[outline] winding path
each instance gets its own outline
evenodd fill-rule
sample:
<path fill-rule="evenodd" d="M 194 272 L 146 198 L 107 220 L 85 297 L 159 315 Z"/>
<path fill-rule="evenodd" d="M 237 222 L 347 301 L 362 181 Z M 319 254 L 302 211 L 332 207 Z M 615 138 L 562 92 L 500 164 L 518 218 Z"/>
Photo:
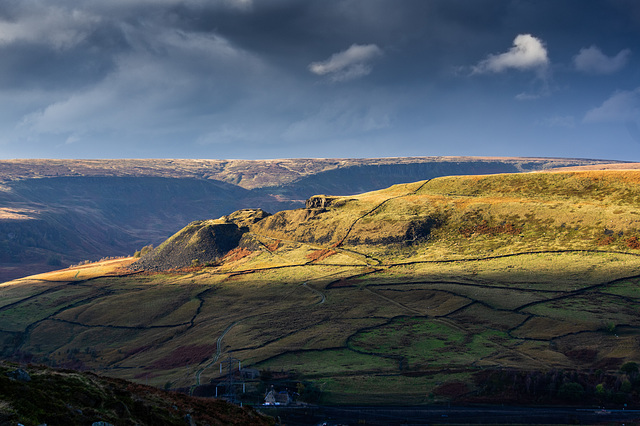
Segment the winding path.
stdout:
<path fill-rule="evenodd" d="M 195 388 L 200 385 L 201 375 L 205 370 L 213 365 L 217 362 L 220 357 L 222 353 L 222 341 L 226 334 L 235 326 L 243 320 L 238 320 L 229 325 L 222 333 L 217 339 L 216 344 L 216 353 L 212 360 L 203 367 L 199 369 L 196 373 L 196 381 L 195 385 L 191 386 L 190 391 L 190 395 L 192 395 Z"/>
<path fill-rule="evenodd" d="M 303 286 L 311 291 L 321 297 L 321 300 L 315 305 L 320 305 L 325 303 L 326 299 L 326 298 L 325 294 L 309 286 L 307 282 L 305 282 L 301 284 Z"/>

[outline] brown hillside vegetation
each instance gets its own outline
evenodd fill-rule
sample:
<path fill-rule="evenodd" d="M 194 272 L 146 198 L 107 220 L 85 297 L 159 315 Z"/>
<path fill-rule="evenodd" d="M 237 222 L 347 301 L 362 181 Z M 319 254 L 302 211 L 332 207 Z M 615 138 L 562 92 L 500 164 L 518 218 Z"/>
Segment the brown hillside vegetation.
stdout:
<path fill-rule="evenodd" d="M 626 162 L 622 163 L 604 163 L 588 165 L 573 166 L 561 167 L 554 169 L 554 171 L 577 171 L 600 170 L 616 170 L 620 171 L 625 170 L 636 170 L 640 169 L 640 163 L 635 163 Z"/>
<path fill-rule="evenodd" d="M 187 424 L 202 425 L 273 425 L 273 420 L 250 409 L 244 409 L 222 401 L 190 397 L 172 392 L 167 392 L 151 387 L 93 374 L 47 368 L 40 366 L 30 366 L 23 369 L 14 364 L 0 362 L 0 423 L 10 425 L 20 424 L 33 425 L 46 423 L 56 425 L 82 426 L 102 422 L 114 425 L 183 425 Z"/>
<path fill-rule="evenodd" d="M 149 262 L 162 252 L 161 262 L 133 265 L 128 275 L 41 276 L 11 282 L 0 288 L 0 337 L 4 356 L 98 371 L 113 376 L 205 392 L 203 384 L 224 382 L 219 366 L 228 354 L 262 374 L 248 381 L 244 401 L 260 402 L 268 385 L 296 387 L 303 401 L 345 404 L 423 404 L 448 401 L 637 405 L 640 401 L 640 322 L 637 312 L 640 301 L 640 171 L 590 171 L 446 177 L 393 186 L 384 190 L 311 202 L 308 207 L 268 215 L 258 210 L 246 210 L 217 219 L 193 223 L 147 256 Z M 192 248 L 215 243 L 216 261 L 175 271 L 192 255 Z M 229 238 L 202 240 L 199 236 L 215 225 L 234 230 Z"/>
<path fill-rule="evenodd" d="M 276 238 L 330 245 L 361 245 L 371 247 L 388 244 L 415 245 L 416 254 L 428 249 L 430 258 L 441 258 L 472 253 L 491 255 L 529 251 L 575 249 L 596 249 L 607 236 L 608 245 L 622 250 L 632 247 L 640 229 L 637 207 L 640 203 L 640 171 L 616 172 L 589 172 L 520 174 L 439 178 L 414 184 L 398 185 L 388 189 L 334 200 L 328 208 L 313 208 L 279 212 L 253 225 L 252 232 Z M 428 241 L 427 245 L 413 243 Z"/>

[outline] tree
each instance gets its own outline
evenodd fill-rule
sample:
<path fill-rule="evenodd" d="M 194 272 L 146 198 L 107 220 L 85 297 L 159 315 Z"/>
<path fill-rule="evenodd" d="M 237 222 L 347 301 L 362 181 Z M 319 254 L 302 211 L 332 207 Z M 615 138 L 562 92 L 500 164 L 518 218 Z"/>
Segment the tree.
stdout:
<path fill-rule="evenodd" d="M 630 375 L 634 373 L 638 373 L 639 369 L 638 363 L 634 362 L 627 362 L 620 367 L 620 371 Z"/>
<path fill-rule="evenodd" d="M 580 400 L 583 396 L 585 392 L 583 386 L 578 383 L 574 382 L 570 382 L 562 384 L 558 391 L 558 396 L 563 399 L 571 401 L 576 401 Z"/>

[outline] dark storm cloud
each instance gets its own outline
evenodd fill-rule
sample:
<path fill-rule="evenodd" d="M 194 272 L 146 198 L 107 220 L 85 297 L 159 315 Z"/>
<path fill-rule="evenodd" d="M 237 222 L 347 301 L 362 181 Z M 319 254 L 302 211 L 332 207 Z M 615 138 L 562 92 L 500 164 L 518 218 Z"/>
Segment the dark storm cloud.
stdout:
<path fill-rule="evenodd" d="M 484 131 L 486 141 L 498 135 L 507 139 L 521 131 L 523 123 L 551 123 L 553 117 L 584 117 L 616 93 L 635 91 L 633 70 L 638 68 L 632 42 L 639 36 L 640 8 L 628 0 L 597 1 L 545 0 L 424 0 L 121 0 L 80 2 L 68 0 L 21 0 L 0 3 L 0 155 L 26 156 L 32 151 L 65 156 L 183 156 L 192 157 L 337 156 L 445 154 L 435 142 L 448 138 L 447 148 L 464 155 L 471 139 Z M 572 90 L 588 101 L 585 108 L 562 96 Z M 576 119 L 573 126 L 543 126 L 579 130 L 587 121 Z M 540 103 L 542 91 L 554 107 L 551 112 Z M 513 107 L 514 98 L 531 100 L 528 106 Z M 487 154 L 501 153 L 502 145 L 488 146 Z M 459 130 L 456 137 L 446 134 L 453 125 Z"/>

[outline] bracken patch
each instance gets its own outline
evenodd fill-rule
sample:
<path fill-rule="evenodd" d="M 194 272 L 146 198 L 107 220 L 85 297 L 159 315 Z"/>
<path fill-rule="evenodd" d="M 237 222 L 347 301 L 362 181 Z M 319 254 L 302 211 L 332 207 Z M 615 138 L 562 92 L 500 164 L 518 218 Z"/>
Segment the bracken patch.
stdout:
<path fill-rule="evenodd" d="M 164 370 L 195 364 L 197 365 L 215 353 L 216 345 L 203 345 L 181 346 L 176 349 L 168 355 L 153 362 L 148 368 Z"/>
<path fill-rule="evenodd" d="M 597 241 L 597 245 L 600 246 L 606 246 L 612 244 L 615 240 L 616 239 L 612 236 L 607 236 Z"/>
<path fill-rule="evenodd" d="M 223 262 L 234 262 L 248 256 L 252 253 L 252 251 L 242 247 L 239 247 L 234 249 L 227 253 L 223 259 Z"/>
<path fill-rule="evenodd" d="M 636 237 L 634 236 L 627 239 L 626 242 L 627 247 L 633 249 L 640 249 L 640 240 Z"/>
<path fill-rule="evenodd" d="M 323 250 L 318 250 L 308 254 L 304 256 L 312 262 L 321 261 L 337 253 L 336 251 L 328 249 L 321 249 Z"/>
<path fill-rule="evenodd" d="M 270 244 L 266 245 L 267 249 L 272 252 L 276 251 L 280 246 L 281 241 L 279 240 L 275 240 Z"/>

